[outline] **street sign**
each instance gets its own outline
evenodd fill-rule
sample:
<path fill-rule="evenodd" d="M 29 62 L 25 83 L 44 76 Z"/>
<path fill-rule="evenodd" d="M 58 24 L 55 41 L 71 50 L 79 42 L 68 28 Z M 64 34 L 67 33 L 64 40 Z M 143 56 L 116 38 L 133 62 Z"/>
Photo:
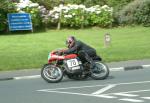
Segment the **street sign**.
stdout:
<path fill-rule="evenodd" d="M 7 15 L 8 19 L 9 29 L 10 31 L 23 30 L 32 30 L 33 28 L 32 29 L 32 24 L 31 17 L 29 13 L 10 13 Z"/>

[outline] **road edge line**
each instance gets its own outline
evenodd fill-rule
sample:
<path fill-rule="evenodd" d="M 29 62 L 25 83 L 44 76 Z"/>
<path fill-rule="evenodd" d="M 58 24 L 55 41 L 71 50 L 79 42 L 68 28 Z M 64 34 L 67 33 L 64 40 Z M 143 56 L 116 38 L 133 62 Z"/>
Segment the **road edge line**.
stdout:
<path fill-rule="evenodd" d="M 145 69 L 147 68 L 148 70 L 150 67 L 150 65 L 142 65 L 140 66 L 133 66 L 123 67 L 113 68 L 109 68 L 109 70 L 113 72 L 120 71 L 127 71 L 132 70 Z M 0 78 L 0 81 L 11 80 L 15 80 L 28 79 L 32 79 L 39 78 L 42 76 L 40 75 L 32 75 L 28 76 L 24 76 L 12 77 Z"/>

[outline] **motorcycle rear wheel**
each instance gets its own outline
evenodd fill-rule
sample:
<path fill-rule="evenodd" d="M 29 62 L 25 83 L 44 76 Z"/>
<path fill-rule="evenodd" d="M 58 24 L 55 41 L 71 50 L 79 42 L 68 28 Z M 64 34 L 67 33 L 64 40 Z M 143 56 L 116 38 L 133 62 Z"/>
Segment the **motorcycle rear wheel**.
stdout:
<path fill-rule="evenodd" d="M 54 65 L 50 64 L 46 64 L 46 66 L 45 64 L 41 70 L 41 77 L 46 81 L 49 83 L 56 83 L 60 82 L 63 78 L 63 73 L 61 69 L 61 68 L 58 67 Z"/>
<path fill-rule="evenodd" d="M 95 68 L 93 69 L 96 69 L 95 73 L 92 69 L 91 72 L 91 78 L 97 80 L 102 80 L 108 77 L 109 75 L 109 69 L 107 65 L 101 62 L 95 62 Z"/>

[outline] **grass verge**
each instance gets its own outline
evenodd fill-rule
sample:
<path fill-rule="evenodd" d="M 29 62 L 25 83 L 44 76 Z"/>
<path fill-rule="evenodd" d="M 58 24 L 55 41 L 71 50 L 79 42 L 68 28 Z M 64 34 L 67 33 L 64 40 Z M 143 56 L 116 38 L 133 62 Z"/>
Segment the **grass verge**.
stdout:
<path fill-rule="evenodd" d="M 107 62 L 118 61 L 141 59 L 150 58 L 150 28 L 142 27 L 126 27 L 122 28 L 104 29 L 96 28 L 80 30 L 48 30 L 47 32 L 37 33 L 23 34 L 17 35 L 19 34 L 5 35 L 1 35 L 0 33 L 0 70 L 7 70 L 22 69 L 37 68 L 41 68 L 43 64 L 47 63 L 47 56 L 50 51 L 57 48 L 64 48 L 65 46 L 65 42 L 66 38 L 70 35 L 74 35 L 74 36 L 92 46 L 96 49 L 98 54 Z M 110 47 L 106 48 L 104 46 L 104 34 L 108 32 L 109 33 L 110 33 L 112 41 Z"/>

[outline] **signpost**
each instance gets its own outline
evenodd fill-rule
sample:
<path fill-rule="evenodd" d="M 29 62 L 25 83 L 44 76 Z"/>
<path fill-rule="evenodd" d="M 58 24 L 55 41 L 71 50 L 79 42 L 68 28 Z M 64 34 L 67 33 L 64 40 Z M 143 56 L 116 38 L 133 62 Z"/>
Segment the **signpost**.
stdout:
<path fill-rule="evenodd" d="M 111 37 L 109 33 L 106 33 L 104 36 L 104 45 L 105 47 L 109 47 L 111 44 Z"/>
<path fill-rule="evenodd" d="M 7 15 L 8 19 L 9 29 L 10 31 L 25 30 L 31 30 L 33 32 L 32 24 L 31 17 L 29 13 L 10 13 Z"/>

